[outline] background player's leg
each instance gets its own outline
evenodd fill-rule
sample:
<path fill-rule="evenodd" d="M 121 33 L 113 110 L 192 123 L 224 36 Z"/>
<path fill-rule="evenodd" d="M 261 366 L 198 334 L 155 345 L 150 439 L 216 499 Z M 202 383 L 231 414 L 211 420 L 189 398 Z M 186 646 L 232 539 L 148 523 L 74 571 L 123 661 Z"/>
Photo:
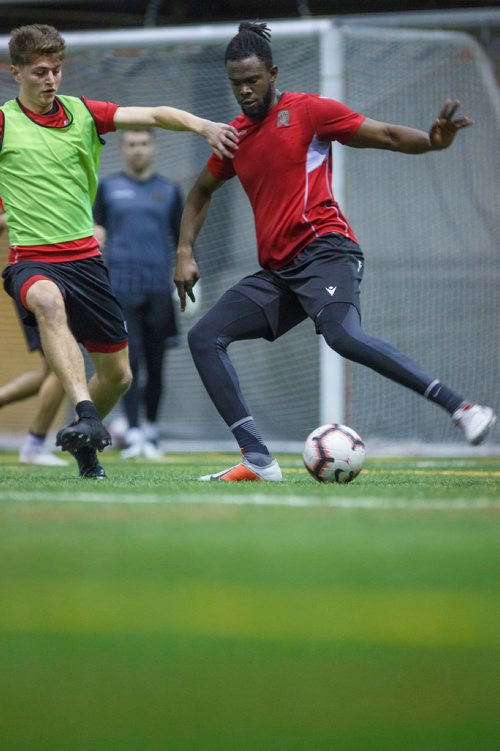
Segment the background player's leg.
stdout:
<path fill-rule="evenodd" d="M 98 411 L 101 418 L 106 416 L 131 385 L 132 376 L 129 364 L 128 347 L 113 352 L 90 352 L 89 354 L 95 367 L 95 371 L 88 384 L 90 396 Z"/>
<path fill-rule="evenodd" d="M 164 342 L 149 340 L 144 349 L 147 374 L 144 391 L 144 398 L 147 422 L 156 423 L 159 407 L 163 392 L 163 362 L 165 350 L 165 346 Z"/>
<path fill-rule="evenodd" d="M 170 305 L 165 304 L 165 296 L 161 295 L 151 295 L 147 305 L 144 326 L 143 351 L 146 370 L 146 377 L 143 395 L 145 410 L 145 421 L 143 427 L 144 442 L 143 449 L 143 455 L 147 458 L 156 458 L 162 455 L 158 447 L 159 433 L 157 422 L 159 407 L 165 391 L 165 355 L 167 347 L 167 336 L 171 325 L 170 318 L 172 314 Z"/>
<path fill-rule="evenodd" d="M 124 395 L 122 401 L 122 405 L 127 419 L 128 427 L 125 437 L 125 447 L 121 453 L 122 458 L 129 459 L 141 456 L 143 447 L 143 437 L 140 425 L 140 415 L 141 397 L 140 376 L 142 352 L 144 337 L 143 328 L 144 324 L 141 304 L 138 302 L 122 305 L 127 323 L 129 350 L 129 360 L 132 377 L 131 385 Z"/>
<path fill-rule="evenodd" d="M 189 332 L 188 341 L 194 361 L 204 385 L 217 410 L 233 433 L 243 453 L 255 463 L 270 461 L 269 452 L 258 431 L 243 397 L 236 372 L 227 352 L 227 348 L 231 342 L 265 337 L 270 334 L 268 321 L 261 307 L 245 296 L 233 291 L 227 291 L 215 305 Z"/>
<path fill-rule="evenodd" d="M 24 322 L 25 308 L 16 300 L 14 300 L 16 309 L 25 338 L 29 353 L 37 352 L 41 359 L 40 364 L 38 369 L 26 372 L 21 374 L 9 382 L 0 387 L 0 407 L 5 406 L 11 403 L 31 397 L 37 394 L 42 384 L 50 371 L 50 369 L 43 354 L 38 327 L 36 326 L 28 325 Z"/>
<path fill-rule="evenodd" d="M 144 397 L 146 420 L 152 424 L 156 423 L 158 412 L 164 389 L 163 373 L 164 369 L 165 342 L 149 339 L 144 348 L 145 360 L 147 375 L 144 390 Z"/>
<path fill-rule="evenodd" d="M 12 403 L 35 396 L 38 392 L 49 371 L 48 365 L 42 355 L 42 361 L 39 369 L 23 373 L 16 377 L 12 380 L 0 387 L 0 408 Z"/>
<path fill-rule="evenodd" d="M 39 405 L 34 415 L 30 425 L 30 431 L 33 433 L 46 435 L 57 414 L 65 395 L 64 389 L 56 375 L 51 371 L 49 371 L 40 388 L 38 394 L 38 399 Z"/>
<path fill-rule="evenodd" d="M 22 374 L 0 388 L 0 407 L 28 398 L 38 395 L 38 405 L 19 453 L 19 458 L 22 463 L 49 465 L 67 465 L 66 461 L 48 452 L 45 447 L 46 436 L 60 406 L 65 394 L 59 380 L 50 369 L 42 352 L 39 350 L 41 361 L 39 369 Z"/>
<path fill-rule="evenodd" d="M 55 418 L 65 396 L 64 390 L 57 376 L 47 368 L 47 374 L 38 392 L 38 405 L 30 425 L 28 434 L 25 438 L 19 454 L 19 459 L 23 463 L 51 466 L 65 466 L 67 462 L 46 449 L 45 442 L 47 434 Z"/>

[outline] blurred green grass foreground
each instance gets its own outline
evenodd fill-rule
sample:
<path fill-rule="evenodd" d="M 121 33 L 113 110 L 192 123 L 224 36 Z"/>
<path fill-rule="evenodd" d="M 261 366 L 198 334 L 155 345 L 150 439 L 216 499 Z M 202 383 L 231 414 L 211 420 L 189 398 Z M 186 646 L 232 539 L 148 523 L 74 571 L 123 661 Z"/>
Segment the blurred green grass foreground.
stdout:
<path fill-rule="evenodd" d="M 201 454 L 172 455 L 162 462 L 127 464 L 111 453 L 105 457 L 110 480 L 102 483 L 77 479 L 74 468 L 20 467 L 13 454 L 0 454 L 0 751 L 383 751 L 498 751 L 500 745 L 500 459 L 370 460 L 357 480 L 348 486 L 316 484 L 305 472 L 295 456 L 279 456 L 286 480 L 281 484 L 196 483 L 198 474 L 225 468 L 235 457 Z"/>

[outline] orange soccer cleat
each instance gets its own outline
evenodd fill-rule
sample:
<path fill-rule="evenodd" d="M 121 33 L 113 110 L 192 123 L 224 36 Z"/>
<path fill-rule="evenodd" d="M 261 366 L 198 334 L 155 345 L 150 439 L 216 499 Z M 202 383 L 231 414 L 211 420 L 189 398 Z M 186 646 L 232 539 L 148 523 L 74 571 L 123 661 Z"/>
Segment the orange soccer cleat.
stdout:
<path fill-rule="evenodd" d="M 202 476 L 198 480 L 205 481 L 227 481 L 231 482 L 250 481 L 261 481 L 261 480 L 278 482 L 282 480 L 282 474 L 278 463 L 274 458 L 269 465 L 262 467 L 253 464 L 244 458 L 242 462 L 230 468 L 214 474 Z"/>

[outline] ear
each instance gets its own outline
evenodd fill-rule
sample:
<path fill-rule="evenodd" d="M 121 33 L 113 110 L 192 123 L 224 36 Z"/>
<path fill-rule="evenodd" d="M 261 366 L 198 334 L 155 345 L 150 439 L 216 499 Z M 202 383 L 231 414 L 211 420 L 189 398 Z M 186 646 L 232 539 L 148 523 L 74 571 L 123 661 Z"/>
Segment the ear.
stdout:
<path fill-rule="evenodd" d="M 277 65 L 273 65 L 270 69 L 270 72 L 271 80 L 274 81 L 277 79 L 278 75 L 278 67 Z"/>
<path fill-rule="evenodd" d="M 10 65 L 10 71 L 16 83 L 19 83 L 20 71 L 19 67 L 14 65 Z"/>

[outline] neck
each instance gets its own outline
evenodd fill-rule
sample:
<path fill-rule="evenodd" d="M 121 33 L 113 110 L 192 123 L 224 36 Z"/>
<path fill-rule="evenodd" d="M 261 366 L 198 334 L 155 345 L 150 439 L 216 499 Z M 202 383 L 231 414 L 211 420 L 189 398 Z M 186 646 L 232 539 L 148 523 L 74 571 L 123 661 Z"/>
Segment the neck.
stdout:
<path fill-rule="evenodd" d="M 263 117 L 267 116 L 267 115 L 278 103 L 281 98 L 282 94 L 282 93 L 276 90 L 274 90 L 268 107 Z"/>
<path fill-rule="evenodd" d="M 272 107 L 276 106 L 276 105 L 280 100 L 283 94 L 284 93 L 277 90 L 276 90 L 274 94 L 273 100 L 272 103 Z"/>
<path fill-rule="evenodd" d="M 48 114 L 52 109 L 54 105 L 55 97 L 48 103 L 41 103 L 27 99 L 22 93 L 19 93 L 18 99 L 23 106 L 30 111 L 36 114 L 41 115 Z"/>
<path fill-rule="evenodd" d="M 141 170 L 135 170 L 128 166 L 125 171 L 127 175 L 132 179 L 136 181 L 146 181 L 152 176 L 153 172 L 152 168 L 148 167 Z"/>

